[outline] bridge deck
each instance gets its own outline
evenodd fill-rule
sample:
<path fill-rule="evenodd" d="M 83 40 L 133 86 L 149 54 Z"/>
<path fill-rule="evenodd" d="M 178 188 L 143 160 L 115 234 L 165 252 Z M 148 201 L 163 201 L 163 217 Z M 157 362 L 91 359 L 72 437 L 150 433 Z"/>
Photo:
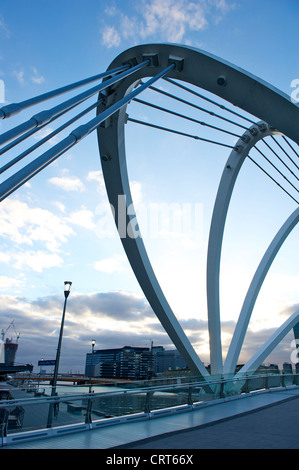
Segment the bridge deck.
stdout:
<path fill-rule="evenodd" d="M 108 449 L 120 447 L 131 449 L 144 448 L 153 449 L 240 448 L 299 448 L 299 409 L 298 405 L 299 397 L 299 388 L 290 388 L 283 390 L 252 394 L 246 397 L 213 404 L 197 410 L 151 420 L 115 425 L 95 430 L 79 432 L 62 436 L 26 442 L 10 445 L 4 448 L 33 449 Z"/>

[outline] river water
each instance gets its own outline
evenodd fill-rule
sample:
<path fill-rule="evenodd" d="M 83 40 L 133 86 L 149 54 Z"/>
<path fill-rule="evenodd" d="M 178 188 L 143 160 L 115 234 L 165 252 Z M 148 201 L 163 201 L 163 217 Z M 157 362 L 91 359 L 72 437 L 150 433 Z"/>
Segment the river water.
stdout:
<path fill-rule="evenodd" d="M 105 393 L 103 396 L 94 396 L 92 403 L 92 411 L 101 417 L 108 417 L 134 413 L 138 412 L 142 412 L 149 408 L 152 410 L 173 406 L 182 405 L 188 403 L 188 396 L 187 389 L 178 393 L 178 391 L 158 392 L 148 395 L 144 392 L 136 391 L 136 393 L 132 393 L 116 395 L 113 393 L 109 396 L 105 392 L 121 392 L 127 389 L 122 387 L 99 385 L 92 385 L 92 391 L 95 393 Z M 79 386 L 66 384 L 61 384 L 55 388 L 59 396 L 78 394 L 79 395 L 89 393 L 89 385 Z M 44 390 L 46 395 L 51 395 L 51 386 L 42 384 L 39 389 Z M 82 398 L 82 404 L 86 404 L 87 399 Z M 134 390 L 130 389 L 131 393 Z M 77 401 L 73 403 L 78 403 Z"/>

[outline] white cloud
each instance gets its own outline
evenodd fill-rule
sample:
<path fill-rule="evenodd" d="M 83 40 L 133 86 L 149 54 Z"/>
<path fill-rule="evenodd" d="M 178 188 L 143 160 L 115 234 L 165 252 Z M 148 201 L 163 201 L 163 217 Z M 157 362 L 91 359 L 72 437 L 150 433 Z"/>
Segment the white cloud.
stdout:
<path fill-rule="evenodd" d="M 52 203 L 60 212 L 65 213 L 66 209 L 65 205 L 59 201 L 53 201 Z"/>
<path fill-rule="evenodd" d="M 106 194 L 106 192 L 104 180 L 102 171 L 98 170 L 99 171 L 90 171 L 87 176 L 87 181 L 93 181 L 97 182 L 98 186 L 97 187 L 97 191 L 102 195 Z"/>
<path fill-rule="evenodd" d="M 45 80 L 45 78 L 41 75 L 39 73 L 36 68 L 37 67 L 31 67 L 33 74 L 31 78 L 32 81 L 37 84 L 42 84 Z"/>
<path fill-rule="evenodd" d="M 72 228 L 68 226 L 65 220 L 57 216 L 48 210 L 37 208 L 30 208 L 26 203 L 11 199 L 4 201 L 0 207 L 0 217 L 1 221 L 0 230 L 0 236 L 10 241 L 19 245 L 23 244 L 33 246 L 33 242 L 39 242 L 45 244 L 46 248 L 53 252 L 59 251 L 61 244 L 66 242 L 69 236 L 74 234 Z"/>
<path fill-rule="evenodd" d="M 94 214 L 83 206 L 80 210 L 75 211 L 71 213 L 69 218 L 68 219 L 69 222 L 76 225 L 83 227 L 89 230 L 91 230 L 95 228 L 95 224 L 93 220 L 94 218 Z"/>
<path fill-rule="evenodd" d="M 49 135 L 54 131 L 54 129 L 50 127 L 47 127 L 47 128 L 39 130 L 39 131 L 34 134 L 33 133 L 33 138 L 38 141 L 43 139 Z M 48 143 L 53 144 L 57 143 L 58 141 L 58 140 L 57 136 L 55 136 L 48 140 Z"/>
<path fill-rule="evenodd" d="M 144 13 L 144 21 L 140 30 L 141 37 L 144 38 L 154 34 L 161 33 L 166 34 L 168 40 L 174 42 L 180 42 L 188 29 L 195 30 L 201 30 L 207 25 L 206 14 L 200 1 L 195 3 L 184 0 L 166 0 L 162 2 L 159 0 L 152 0 L 145 4 Z"/>
<path fill-rule="evenodd" d="M 102 37 L 104 45 L 108 47 L 108 48 L 120 46 L 121 38 L 114 26 L 106 26 L 102 32 Z"/>
<path fill-rule="evenodd" d="M 172 42 L 182 42 L 190 31 L 200 31 L 207 27 L 211 19 L 215 24 L 234 6 L 232 3 L 228 4 L 227 0 L 199 0 L 195 1 L 183 0 L 143 0 L 135 4 L 136 8 L 136 15 L 129 16 L 123 13 L 122 10 L 115 7 L 107 8 L 105 12 L 107 16 L 107 21 L 102 31 L 102 40 L 107 47 L 118 47 L 124 39 L 130 39 L 134 41 L 147 40 L 149 37 L 158 36 L 160 40 L 164 40 Z M 112 20 L 115 24 L 110 24 Z"/>
<path fill-rule="evenodd" d="M 56 186 L 65 191 L 76 191 L 81 192 L 85 191 L 85 187 L 84 185 L 78 177 L 72 176 L 64 176 L 60 177 L 53 177 L 49 179 L 48 180 L 49 183 Z"/>
<path fill-rule="evenodd" d="M 18 71 L 13 71 L 13 74 L 17 79 L 19 83 L 19 84 L 23 85 L 24 83 L 24 71 L 22 70 Z"/>
<path fill-rule="evenodd" d="M 24 252 L 20 252 L 13 254 L 12 258 L 14 263 L 14 267 L 18 269 L 24 269 L 26 266 L 37 272 L 41 272 L 45 269 L 61 266 L 63 262 L 63 260 L 60 256 L 55 253 L 50 253 L 43 251 L 28 251 Z"/>
<path fill-rule="evenodd" d="M 5 276 L 0 276 L 0 290 L 4 290 L 8 288 L 15 287 L 20 287 L 23 285 L 23 281 Z"/>

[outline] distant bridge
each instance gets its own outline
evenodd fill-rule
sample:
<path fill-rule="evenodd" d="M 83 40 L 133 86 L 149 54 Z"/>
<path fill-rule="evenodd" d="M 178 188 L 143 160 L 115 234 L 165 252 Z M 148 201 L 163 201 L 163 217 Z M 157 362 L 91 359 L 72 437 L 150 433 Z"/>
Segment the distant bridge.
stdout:
<path fill-rule="evenodd" d="M 74 384 L 81 385 L 88 384 L 100 384 L 104 385 L 105 384 L 109 385 L 112 384 L 125 382 L 129 382 L 129 380 L 123 379 L 102 378 L 82 376 L 58 375 L 57 382 L 70 382 Z M 51 383 L 53 380 L 53 374 L 19 374 L 15 374 L 14 377 L 15 380 L 26 381 L 47 382 Z"/>

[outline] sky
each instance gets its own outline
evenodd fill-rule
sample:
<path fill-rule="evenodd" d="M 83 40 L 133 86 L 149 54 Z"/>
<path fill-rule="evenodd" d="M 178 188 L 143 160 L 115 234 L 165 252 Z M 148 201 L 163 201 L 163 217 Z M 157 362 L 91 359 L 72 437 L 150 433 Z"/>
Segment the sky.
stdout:
<path fill-rule="evenodd" d="M 63 302 L 63 282 L 69 280 L 73 282 L 66 315 L 60 366 L 61 371 L 83 372 L 86 353 L 91 351 L 91 340 L 96 340 L 96 349 L 128 345 L 149 347 L 152 341 L 169 349 L 174 347 L 149 305 L 131 270 L 114 227 L 102 176 L 96 135 L 94 132 L 0 204 L 0 328 L 5 330 L 13 320 L 20 337 L 16 362 L 33 362 L 36 371 L 39 359 L 55 359 Z M 299 84 L 298 32 L 299 4 L 297 0 L 120 0 L 26 0 L 0 0 L 0 105 L 17 102 L 104 71 L 121 52 L 137 44 L 169 42 L 188 45 L 218 56 L 256 75 L 290 96 Z M 145 244 L 160 284 L 173 310 L 202 361 L 209 365 L 209 345 L 205 285 L 206 255 L 210 221 L 219 181 L 230 150 L 128 122 L 126 126 L 126 149 L 131 188 Z M 248 160 L 241 171 L 234 192 L 226 224 L 223 246 L 220 292 L 223 352 L 225 356 L 247 289 L 262 256 L 281 225 L 296 208 L 297 204 Z M 299 266 L 297 226 L 285 242 L 271 268 L 258 297 L 239 361 L 245 363 L 257 349 L 298 307 Z M 219 138 L 233 146 L 237 137 L 216 134 L 193 123 L 173 118 L 137 103 L 130 103 L 127 111 L 130 117 L 174 128 L 195 135 Z M 141 98 L 217 125 L 208 115 L 180 105 L 153 91 L 147 91 Z M 293 336 L 290 332 L 265 362 L 291 362 Z M 35 114 L 36 110 L 32 109 L 18 116 L 0 122 L 1 133 Z M 157 86 L 170 93 L 180 93 L 177 88 L 161 80 Z M 44 129 L 31 138 L 32 144 L 45 135 Z M 60 139 L 56 136 L 43 147 L 43 152 Z M 14 156 L 24 149 L 22 144 L 9 155 Z M 14 330 L 10 327 L 6 335 L 13 338 Z M 190 93 L 180 95 L 190 101 Z M 295 197 L 296 189 L 288 188 Z"/>

